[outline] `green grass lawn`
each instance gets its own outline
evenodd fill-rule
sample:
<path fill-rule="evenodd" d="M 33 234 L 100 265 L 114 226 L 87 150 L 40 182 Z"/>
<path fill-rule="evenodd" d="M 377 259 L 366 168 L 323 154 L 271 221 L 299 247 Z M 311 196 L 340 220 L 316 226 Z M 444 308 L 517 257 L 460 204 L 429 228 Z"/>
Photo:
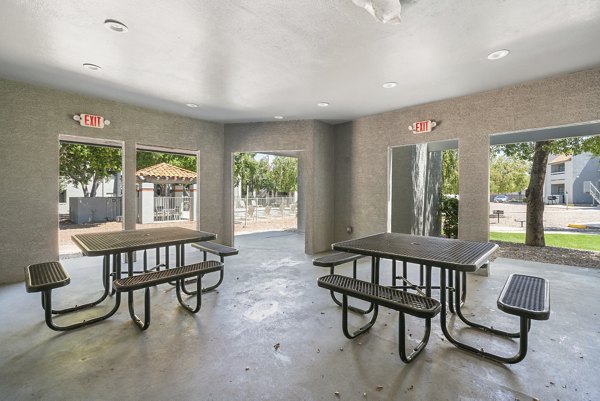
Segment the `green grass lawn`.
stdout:
<path fill-rule="evenodd" d="M 585 250 L 600 251 L 600 235 L 590 234 L 561 234 L 545 233 L 545 242 L 547 246 Z M 525 233 L 497 232 L 491 232 L 489 237 L 491 241 L 501 241 L 519 243 L 525 243 Z"/>

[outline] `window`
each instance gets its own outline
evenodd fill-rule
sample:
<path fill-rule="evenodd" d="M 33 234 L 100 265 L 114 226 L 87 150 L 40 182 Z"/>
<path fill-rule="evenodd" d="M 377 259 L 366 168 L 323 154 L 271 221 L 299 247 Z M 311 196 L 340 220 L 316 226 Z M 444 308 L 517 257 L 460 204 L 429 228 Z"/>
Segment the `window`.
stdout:
<path fill-rule="evenodd" d="M 564 163 L 560 163 L 560 164 L 551 165 L 551 174 L 560 174 L 565 172 L 565 165 Z"/>

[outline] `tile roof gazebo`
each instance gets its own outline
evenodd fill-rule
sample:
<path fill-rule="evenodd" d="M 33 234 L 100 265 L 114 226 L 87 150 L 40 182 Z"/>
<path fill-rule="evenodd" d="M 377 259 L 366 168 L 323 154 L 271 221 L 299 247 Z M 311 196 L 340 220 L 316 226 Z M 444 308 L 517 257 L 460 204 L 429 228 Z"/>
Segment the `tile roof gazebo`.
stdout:
<path fill-rule="evenodd" d="M 163 162 L 158 164 L 141 169 L 136 172 L 137 183 L 171 184 L 196 184 L 197 174 L 195 172 L 185 169 Z"/>
<path fill-rule="evenodd" d="M 195 172 L 171 165 L 164 162 L 141 169 L 136 172 L 136 180 L 139 185 L 139 222 L 143 224 L 158 221 L 195 220 L 195 201 L 197 176 Z M 184 196 L 184 186 L 189 186 L 189 196 Z"/>

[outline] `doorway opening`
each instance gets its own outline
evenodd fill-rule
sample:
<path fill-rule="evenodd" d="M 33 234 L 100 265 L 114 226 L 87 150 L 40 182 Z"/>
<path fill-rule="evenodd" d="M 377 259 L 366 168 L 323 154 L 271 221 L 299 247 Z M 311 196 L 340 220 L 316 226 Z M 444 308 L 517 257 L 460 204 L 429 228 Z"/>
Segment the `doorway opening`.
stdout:
<path fill-rule="evenodd" d="M 536 246 L 548 246 L 600 251 L 600 241 L 594 223 L 600 220 L 600 192 L 598 188 L 600 176 L 600 124 L 596 122 L 493 135 L 490 139 L 490 240 L 526 244 Z"/>
<path fill-rule="evenodd" d="M 193 229 L 197 229 L 199 216 L 198 209 L 199 202 L 197 185 L 198 179 L 198 163 L 197 152 L 159 148 L 146 146 L 138 146 L 136 154 L 136 185 L 138 197 L 137 216 L 137 228 L 147 228 L 165 226 L 176 226 Z"/>
<path fill-rule="evenodd" d="M 443 141 L 395 147 L 390 148 L 389 154 L 388 211 L 388 231 L 416 235 L 457 237 L 458 231 L 458 142 L 455 140 Z"/>
<path fill-rule="evenodd" d="M 119 230 L 123 229 L 123 187 L 122 183 L 123 149 L 122 142 L 63 136 L 59 137 L 59 174 L 58 197 L 59 229 L 59 255 L 63 257 L 73 254 L 77 254 L 81 251 L 71 240 L 71 235 L 92 232 Z"/>
<path fill-rule="evenodd" d="M 298 165 L 298 156 L 292 153 L 267 153 L 242 152 L 233 154 L 234 235 L 270 231 L 298 231 L 299 226 L 298 222 L 301 215 L 299 210 Z"/>

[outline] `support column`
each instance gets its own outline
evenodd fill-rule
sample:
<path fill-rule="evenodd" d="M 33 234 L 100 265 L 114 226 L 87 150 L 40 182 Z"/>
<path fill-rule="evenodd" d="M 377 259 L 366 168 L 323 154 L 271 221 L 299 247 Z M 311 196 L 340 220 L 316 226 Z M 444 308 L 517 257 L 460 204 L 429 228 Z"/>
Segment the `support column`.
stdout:
<path fill-rule="evenodd" d="M 184 188 L 183 185 L 179 184 L 177 184 L 173 186 L 173 196 L 177 198 L 179 197 L 179 198 L 183 197 L 183 192 Z"/>
<path fill-rule="evenodd" d="M 190 204 L 189 217 L 190 221 L 194 221 L 197 220 L 196 212 L 197 208 L 196 209 L 197 195 L 197 184 L 193 184 L 190 189 Z"/>
<path fill-rule="evenodd" d="M 139 197 L 140 201 L 139 204 L 140 216 L 139 216 L 141 225 L 142 224 L 150 223 L 154 222 L 154 183 L 142 183 L 140 187 Z"/>
<path fill-rule="evenodd" d="M 487 242 L 489 237 L 489 156 L 490 144 L 488 135 L 482 133 L 467 141 L 459 140 L 459 239 Z M 489 275 L 489 268 L 480 269 L 480 275 Z"/>
<path fill-rule="evenodd" d="M 173 195 L 172 193 L 173 199 L 173 212 L 172 219 L 177 220 L 181 220 L 183 217 L 183 198 L 184 186 L 181 184 L 175 184 L 172 186 L 173 190 Z"/>
<path fill-rule="evenodd" d="M 132 230 L 136 229 L 137 215 L 137 206 L 138 202 L 137 197 L 136 178 L 136 148 L 134 143 L 125 141 L 123 159 L 123 181 L 124 195 L 123 210 L 124 230 Z"/>

